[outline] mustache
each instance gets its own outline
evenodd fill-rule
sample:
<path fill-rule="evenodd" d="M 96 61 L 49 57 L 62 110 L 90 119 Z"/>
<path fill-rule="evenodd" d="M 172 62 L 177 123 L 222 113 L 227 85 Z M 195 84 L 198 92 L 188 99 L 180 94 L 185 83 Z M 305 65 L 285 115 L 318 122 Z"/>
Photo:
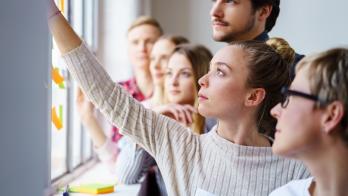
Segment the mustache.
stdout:
<path fill-rule="evenodd" d="M 229 23 L 223 20 L 218 19 L 214 18 L 212 21 L 213 25 L 214 24 L 226 25 L 226 27 Z"/>

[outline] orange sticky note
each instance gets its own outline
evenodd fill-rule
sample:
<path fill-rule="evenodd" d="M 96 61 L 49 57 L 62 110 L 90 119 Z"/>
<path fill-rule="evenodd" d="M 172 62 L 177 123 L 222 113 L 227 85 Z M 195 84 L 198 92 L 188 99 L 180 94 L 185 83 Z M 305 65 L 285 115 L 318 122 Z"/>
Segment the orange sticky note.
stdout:
<path fill-rule="evenodd" d="M 59 118 L 57 114 L 56 109 L 57 108 L 53 107 L 51 112 L 52 120 L 53 123 L 58 130 L 59 130 L 63 127 L 62 123 L 62 119 Z"/>
<path fill-rule="evenodd" d="M 59 73 L 59 69 L 57 68 L 53 68 L 52 66 L 52 73 L 51 73 L 53 81 L 58 85 L 59 85 L 64 82 L 64 77 L 60 75 L 62 74 Z"/>

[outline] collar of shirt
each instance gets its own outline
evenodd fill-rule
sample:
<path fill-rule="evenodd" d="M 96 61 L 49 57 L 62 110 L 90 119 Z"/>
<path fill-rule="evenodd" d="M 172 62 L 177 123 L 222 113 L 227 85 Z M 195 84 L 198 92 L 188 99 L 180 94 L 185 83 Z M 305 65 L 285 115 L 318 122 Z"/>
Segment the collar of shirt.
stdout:
<path fill-rule="evenodd" d="M 264 41 L 264 42 L 268 40 L 269 38 L 269 36 L 267 32 L 265 31 L 263 32 L 255 38 L 253 39 L 259 41 Z"/>
<path fill-rule="evenodd" d="M 132 97 L 139 101 L 141 101 L 145 100 L 146 97 L 143 94 L 138 87 L 136 82 L 135 78 L 132 78 L 126 81 L 118 83 L 124 88 L 124 89 L 130 93 Z"/>

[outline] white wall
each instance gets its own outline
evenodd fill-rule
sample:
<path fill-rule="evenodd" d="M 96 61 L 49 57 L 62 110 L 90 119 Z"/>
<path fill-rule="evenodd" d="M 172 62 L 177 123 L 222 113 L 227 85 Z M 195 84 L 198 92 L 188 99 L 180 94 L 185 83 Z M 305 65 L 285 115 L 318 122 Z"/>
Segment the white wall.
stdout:
<path fill-rule="evenodd" d="M 150 15 L 151 10 L 151 6 L 150 0 L 129 0 L 125 1 L 107 0 L 99 1 L 99 13 L 100 17 L 98 21 L 99 31 L 98 30 L 99 40 L 98 38 L 99 46 L 97 55 L 101 62 L 106 68 L 113 80 L 117 81 L 129 79 L 132 75 L 131 65 L 128 58 L 127 53 L 127 41 L 126 36 L 127 30 L 130 25 L 138 16 L 143 15 Z"/>
<path fill-rule="evenodd" d="M 293 46 L 297 51 L 306 54 L 312 52 L 319 51 L 342 44 L 348 44 L 348 1 L 344 0 L 335 0 L 331 1 L 317 0 L 281 0 L 281 12 L 276 26 L 270 36 L 278 36 L 286 38 Z M 215 51 L 223 45 L 213 41 L 211 37 L 211 31 L 209 11 L 213 2 L 208 0 L 152 0 L 152 15 L 159 20 L 167 32 L 184 35 L 193 41 L 205 44 Z"/>
<path fill-rule="evenodd" d="M 343 44 L 348 45 L 348 0 L 334 0 L 330 1 L 320 0 L 281 0 L 281 13 L 276 26 L 270 35 L 284 37 L 290 42 L 297 51 L 306 54 L 313 52 L 317 52 Z"/>
<path fill-rule="evenodd" d="M 1 1 L 0 12 L 0 65 L 1 69 L 0 74 L 0 195 L 13 196 L 20 196 L 24 195 L 37 196 L 44 195 L 44 190 L 48 185 L 50 180 L 49 173 L 49 158 L 50 108 L 50 87 L 49 40 L 46 18 L 46 0 L 30 1 L 26 0 Z"/>
<path fill-rule="evenodd" d="M 126 31 L 129 24 L 140 14 L 150 14 L 158 20 L 164 28 L 166 33 L 177 34 L 185 36 L 195 43 L 200 43 L 206 45 L 214 52 L 226 44 L 213 41 L 209 12 L 213 1 L 191 0 L 132 0 L 126 1 L 104 0 L 99 1 L 101 4 L 99 12 L 102 16 L 99 21 L 100 25 L 99 33 L 101 37 L 99 41 L 101 45 L 99 49 L 98 56 L 102 62 L 107 68 L 114 80 L 127 79 L 131 74 L 130 66 L 126 51 Z M 276 25 L 270 35 L 283 37 L 288 40 L 298 53 L 308 54 L 344 44 L 348 44 L 348 13 L 346 10 L 348 7 L 348 1 L 344 0 L 335 0 L 331 1 L 317 0 L 281 0 L 281 12 Z"/>
<path fill-rule="evenodd" d="M 214 52 L 225 44 L 213 41 L 212 36 L 212 31 L 209 12 L 213 1 L 207 0 L 152 0 L 152 16 L 159 20 L 159 21 L 164 28 L 165 33 L 182 35 L 190 39 L 191 42 L 203 44 L 208 47 Z"/>

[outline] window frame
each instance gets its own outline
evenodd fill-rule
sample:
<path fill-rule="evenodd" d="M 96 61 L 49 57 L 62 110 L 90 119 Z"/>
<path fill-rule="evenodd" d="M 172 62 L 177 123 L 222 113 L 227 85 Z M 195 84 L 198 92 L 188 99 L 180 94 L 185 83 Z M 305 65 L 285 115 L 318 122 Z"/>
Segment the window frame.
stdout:
<path fill-rule="evenodd" d="M 72 79 L 68 72 L 65 79 L 66 83 L 66 97 L 67 95 L 66 104 L 66 145 L 66 158 L 65 163 L 66 167 L 66 171 L 54 178 L 50 177 L 51 181 L 50 194 L 56 194 L 58 189 L 72 181 L 91 168 L 97 163 L 96 155 L 93 151 L 93 145 L 79 119 L 74 119 L 74 113 L 76 109 L 75 99 L 77 84 Z M 66 17 L 70 24 L 72 24 L 73 28 L 76 26 L 82 29 L 76 31 L 84 40 L 86 35 L 91 35 L 91 43 L 87 43 L 92 49 L 95 54 L 97 47 L 97 27 L 98 23 L 97 19 L 98 13 L 98 2 L 95 0 L 84 1 L 86 0 L 66 0 L 65 5 L 67 10 Z M 79 153 L 79 160 L 77 164 L 74 164 L 74 157 L 73 144 L 74 140 L 73 135 L 73 131 L 79 131 L 80 140 L 79 145 L 80 152 Z M 75 8 L 72 1 L 80 3 L 82 9 L 81 12 L 80 21 L 75 20 L 79 17 L 73 18 L 74 10 Z M 87 3 L 90 3 L 91 12 L 89 13 L 93 19 L 88 29 L 86 23 L 86 14 L 88 14 L 86 10 Z M 49 135 L 51 141 L 52 133 L 52 129 Z M 73 129 L 78 126 L 80 130 L 75 130 Z M 73 125 L 78 121 L 80 125 Z M 52 154 L 52 148 L 49 153 Z M 86 150 L 86 144 L 87 142 L 87 149 Z M 51 160 L 50 165 L 52 166 Z"/>

